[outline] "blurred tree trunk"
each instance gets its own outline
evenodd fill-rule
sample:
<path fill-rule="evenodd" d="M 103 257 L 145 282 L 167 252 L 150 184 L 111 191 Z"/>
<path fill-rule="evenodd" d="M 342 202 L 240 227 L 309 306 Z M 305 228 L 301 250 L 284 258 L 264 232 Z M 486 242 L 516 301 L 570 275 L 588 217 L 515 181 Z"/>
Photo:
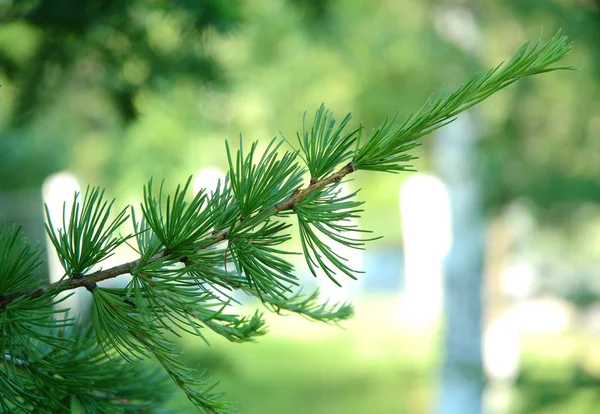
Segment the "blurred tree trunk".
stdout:
<path fill-rule="evenodd" d="M 481 180 L 482 175 L 478 168 L 476 147 L 479 136 L 476 117 L 473 111 L 469 111 L 454 122 L 438 132 L 435 137 L 434 160 L 441 178 L 448 188 L 452 234 L 450 250 L 446 258 L 443 290 L 445 313 L 441 394 L 439 398 L 437 414 L 481 414 L 483 410 L 482 398 L 485 385 L 482 349 L 482 313 L 483 258 L 485 241 L 482 203 L 483 199 Z M 468 61 L 477 66 L 480 47 L 480 36 L 475 14 L 477 0 L 470 0 L 464 5 L 443 1 L 436 11 L 434 24 L 441 37 L 463 50 Z"/>
<path fill-rule="evenodd" d="M 484 240 L 484 225 L 481 211 L 481 195 L 476 168 L 476 128 L 472 114 L 463 116 L 440 132 L 436 138 L 436 149 L 438 161 L 438 170 L 448 189 L 450 203 L 452 230 L 452 246 L 446 258 L 444 281 L 445 328 L 441 392 L 438 410 L 438 414 L 480 414 L 482 410 L 482 395 L 484 387 L 482 356 L 482 303 L 481 299 Z"/>

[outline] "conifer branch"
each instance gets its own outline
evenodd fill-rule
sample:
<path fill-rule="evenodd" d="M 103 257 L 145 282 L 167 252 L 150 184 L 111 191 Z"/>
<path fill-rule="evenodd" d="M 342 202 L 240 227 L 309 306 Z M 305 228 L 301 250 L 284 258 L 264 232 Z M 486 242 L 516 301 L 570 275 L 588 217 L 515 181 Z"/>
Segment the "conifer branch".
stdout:
<path fill-rule="evenodd" d="M 139 265 L 141 258 L 112 267 L 108 269 L 100 270 L 75 278 L 66 278 L 60 281 L 0 296 L 0 309 L 4 309 L 15 300 L 24 297 L 32 299 L 48 294 L 52 294 L 79 288 L 92 286 L 96 283 L 114 278 L 118 276 L 131 273 Z M 294 205 L 301 202 L 313 193 L 322 189 L 329 185 L 339 182 L 347 175 L 355 171 L 350 162 L 337 172 L 302 189 L 297 190 L 286 200 L 267 210 L 256 214 L 257 219 L 263 219 L 277 213 L 293 209 Z M 196 250 L 206 249 L 226 240 L 229 233 L 228 228 L 216 232 L 212 240 L 197 246 Z M 163 259 L 170 254 L 163 251 L 152 256 L 146 263 L 153 263 Z M 175 257 L 174 259 L 182 259 Z"/>
<path fill-rule="evenodd" d="M 318 292 L 306 295 L 294 291 L 299 284 L 292 264 L 283 258 L 290 253 L 279 246 L 290 239 L 283 217 L 296 216 L 304 258 L 312 275 L 322 272 L 336 283 L 339 272 L 355 280 L 358 273 L 331 245 L 362 249 L 367 240 L 352 235 L 366 233 L 352 223 L 360 215 L 362 202 L 354 200 L 357 192 L 346 195 L 339 190 L 344 177 L 359 170 L 390 172 L 407 171 L 417 139 L 453 121 L 457 115 L 523 77 L 569 68 L 551 66 L 568 55 L 572 45 L 559 33 L 545 43 L 525 44 L 507 64 L 474 76 L 453 93 L 432 98 L 403 122 L 387 119 L 363 140 L 363 126 L 343 132 L 350 120 L 349 114 L 338 125 L 330 112 L 322 106 L 316 112 L 312 127 L 297 136 L 300 149 L 278 154 L 283 142 L 271 141 L 262 156 L 256 156 L 257 142 L 245 154 L 240 137 L 240 148 L 235 155 L 225 143 L 230 172 L 210 196 L 203 188 L 188 201 L 191 178 L 172 195 L 163 196 L 162 184 L 156 194 L 151 180 L 144 188 L 141 222 L 137 221 L 133 207 L 130 216 L 124 209 L 110 221 L 112 202 L 103 201 L 104 190 L 88 187 L 84 197 L 74 197 L 70 218 L 63 209 L 62 229 L 55 229 L 48 211 L 46 229 L 66 274 L 59 282 L 41 285 L 34 275 L 41 263 L 41 251 L 24 240 L 19 227 L 0 226 L 0 409 L 7 411 L 35 407 L 46 413 L 68 409 L 72 397 L 93 412 L 135 412 L 161 403 L 163 397 L 154 392 L 168 375 L 197 408 L 207 413 L 228 413 L 230 405 L 178 360 L 174 345 L 165 334 L 187 332 L 205 339 L 201 329 L 206 327 L 233 342 L 248 342 L 267 331 L 260 312 L 244 317 L 224 313 L 233 298 L 226 292 L 237 289 L 260 298 L 265 307 L 277 313 L 293 312 L 311 320 L 335 324 L 352 317 L 352 305 L 319 303 Z M 77 328 L 74 318 L 60 317 L 58 293 L 85 287 L 92 295 L 92 319 L 82 331 Z M 138 259 L 106 269 L 87 273 L 130 239 L 137 240 Z M 162 366 L 164 376 L 129 369 L 131 361 L 152 357 Z M 130 273 L 132 279 L 125 288 L 100 288 L 97 283 Z M 132 220 L 136 233 L 121 238 L 114 235 L 129 216 Z M 303 175 L 310 173 L 310 182 L 303 187 Z"/>

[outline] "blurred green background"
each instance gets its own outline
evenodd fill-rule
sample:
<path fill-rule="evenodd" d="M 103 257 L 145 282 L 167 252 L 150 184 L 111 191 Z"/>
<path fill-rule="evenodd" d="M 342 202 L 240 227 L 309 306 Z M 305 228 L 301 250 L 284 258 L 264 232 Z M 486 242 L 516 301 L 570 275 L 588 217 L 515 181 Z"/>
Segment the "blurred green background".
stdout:
<path fill-rule="evenodd" d="M 41 184 L 52 173 L 71 170 L 83 184 L 102 185 L 120 206 L 140 202 L 142 185 L 152 176 L 174 186 L 203 167 L 225 168 L 224 139 L 235 142 L 240 131 L 247 140 L 261 139 L 263 143 L 280 132 L 290 139 L 302 126 L 302 116 L 324 102 L 341 119 L 348 111 L 369 130 L 395 111 L 408 115 L 433 92 L 457 86 L 474 72 L 489 68 L 510 57 L 524 41 L 536 38 L 542 26 L 546 39 L 560 28 L 576 43 L 568 62 L 582 69 L 575 73 L 554 73 L 521 81 L 479 106 L 476 112 L 480 126 L 476 157 L 481 170 L 482 210 L 490 232 L 486 254 L 486 281 L 497 267 L 507 267 L 506 253 L 518 245 L 520 263 L 533 275 L 526 294 L 516 297 L 491 289 L 486 290 L 487 313 L 510 312 L 544 301 L 569 318 L 559 329 L 520 329 L 520 360 L 518 375 L 483 395 L 493 413 L 593 413 L 600 404 L 599 312 L 600 209 L 600 5 L 594 0 L 501 1 L 335 0 L 208 0 L 204 1 L 116 0 L 5 0 L 0 3 L 0 219 L 23 224 L 32 239 L 43 240 Z M 215 338 L 211 348 L 184 337 L 181 345 L 190 364 L 207 370 L 244 413 L 423 413 L 435 411 L 441 348 L 440 323 L 418 331 L 405 326 L 396 318 L 396 291 L 401 289 L 403 243 L 397 189 L 409 175 L 359 174 L 351 184 L 367 202 L 360 225 L 385 237 L 370 244 L 365 281 L 373 280 L 372 291 L 357 298 L 357 317 L 342 330 L 289 317 L 269 319 L 271 333 L 258 344 L 232 345 Z M 516 204 L 530 223 L 527 232 L 504 242 L 501 232 Z M 415 166 L 420 171 L 435 172 L 432 140 L 425 139 Z M 181 413 L 191 410 L 182 396 L 172 402 Z"/>

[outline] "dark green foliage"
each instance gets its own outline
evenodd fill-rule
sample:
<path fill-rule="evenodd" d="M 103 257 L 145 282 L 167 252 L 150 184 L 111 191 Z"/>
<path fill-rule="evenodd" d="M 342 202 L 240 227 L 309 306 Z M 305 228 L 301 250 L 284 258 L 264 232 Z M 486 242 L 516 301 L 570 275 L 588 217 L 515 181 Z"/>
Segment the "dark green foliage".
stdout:
<path fill-rule="evenodd" d="M 3 108 L 0 120 L 0 138 L 2 145 L 0 156 L 0 188 L 6 189 L 38 188 L 48 175 L 74 166 L 81 157 L 78 151 L 96 137 L 101 136 L 101 146 L 111 147 L 109 160 L 103 160 L 102 151 L 90 162 L 85 161 L 83 169 L 94 170 L 106 183 L 111 181 L 115 186 L 125 180 L 120 168 L 127 168 L 129 137 L 133 128 L 144 122 L 144 96 L 158 97 L 159 101 L 167 100 L 170 92 L 183 87 L 202 97 L 202 89 L 221 90 L 227 86 L 226 69 L 221 66 L 215 56 L 214 39 L 230 36 L 242 22 L 242 2 L 235 0 L 176 0 L 172 1 L 122 0 L 9 0 L 0 2 L 0 99 Z M 149 148 L 148 154 L 135 151 L 139 168 L 151 165 L 159 152 Z M 160 153 L 161 161 L 165 162 L 165 153 Z"/>
<path fill-rule="evenodd" d="M 93 320 L 96 333 L 100 343 L 104 349 L 114 349 L 125 359 L 140 358 L 148 357 L 147 346 L 152 343 L 152 339 L 162 334 L 154 324 L 144 324 L 135 309 L 135 305 L 127 298 L 125 289 L 96 288 L 93 292 Z"/>
<path fill-rule="evenodd" d="M 106 354 L 99 346 L 91 330 L 71 327 L 64 335 L 73 338 L 69 348 L 62 350 L 53 350 L 46 356 L 53 359 L 59 368 L 54 370 L 47 383 L 48 389 L 44 390 L 45 395 L 55 394 L 53 398 L 70 403 L 70 398 L 75 397 L 85 409 L 85 412 L 113 412 L 117 413 L 132 412 L 163 412 L 161 405 L 168 399 L 171 387 L 165 374 L 158 369 L 149 367 L 139 363 L 131 364 L 119 359 L 115 354 Z M 142 376 L 148 382 L 148 386 L 143 388 L 136 385 Z M 49 405 L 50 411 L 54 410 L 53 405 Z"/>
<path fill-rule="evenodd" d="M 6 67 L 19 83 L 21 92 L 15 107 L 15 123 L 22 125 L 32 117 L 50 98 L 48 92 L 56 91 L 55 83 L 48 80 L 50 72 L 64 85 L 62 81 L 74 76 L 80 78 L 85 82 L 101 86 L 110 96 L 115 108 L 125 121 L 132 121 L 139 115 L 133 99 L 141 86 L 123 76 L 123 69 L 132 58 L 150 68 L 143 85 L 159 88 L 165 80 L 176 77 L 186 76 L 215 81 L 220 79 L 219 72 L 212 58 L 198 46 L 200 38 L 204 32 L 213 29 L 223 32 L 232 30 L 241 20 L 239 3 L 234 0 L 191 1 L 185 0 L 162 2 L 103 0 L 42 0 L 38 1 L 14 0 L 9 8 L 0 8 L 0 20 L 4 22 L 18 22 L 26 24 L 41 31 L 44 39 L 29 61 L 19 62 L 9 58 L 0 62 L 0 67 Z M 181 34 L 180 46 L 175 48 L 155 44 L 147 25 L 147 19 L 161 15 L 167 21 L 175 21 Z M 88 71 L 84 73 L 75 69 L 83 57 L 98 62 L 102 70 Z"/>
<path fill-rule="evenodd" d="M 62 349 L 66 345 L 62 338 L 55 337 L 54 330 L 70 326 L 73 321 L 60 316 L 61 311 L 53 309 L 53 297 L 49 295 L 42 295 L 34 299 L 29 299 L 22 297 L 8 303 L 5 299 L 7 294 L 34 288 L 40 285 L 40 281 L 34 274 L 41 263 L 41 252 L 30 245 L 22 236 L 20 227 L 3 225 L 0 228 L 0 355 L 9 355 L 11 358 L 0 358 L 0 391 L 5 390 L 0 396 L 0 407 L 17 406 L 36 400 L 41 397 L 30 389 L 19 387 L 24 375 L 20 370 L 20 361 L 25 361 L 29 364 L 37 364 L 47 371 L 58 367 L 54 361 L 46 358 L 47 349 Z"/>
<path fill-rule="evenodd" d="M 131 364 L 120 358 L 111 351 L 107 354 L 99 347 L 91 329 L 78 328 L 70 324 L 60 330 L 48 331 L 60 344 L 29 345 L 20 352 L 2 349 L 4 355 L 10 355 L 10 358 L 3 358 L 0 374 L 0 408 L 5 412 L 41 412 L 46 413 L 71 412 L 72 400 L 77 400 L 86 412 L 113 412 L 118 413 L 135 412 L 158 413 L 164 412 L 161 406 L 168 399 L 170 392 L 168 377 L 161 371 L 139 363 Z M 143 387 L 138 386 L 141 377 L 147 385 Z M 56 324 L 55 328 L 59 328 L 61 324 Z"/>
<path fill-rule="evenodd" d="M 40 249 L 36 249 L 24 240 L 21 228 L 14 225 L 8 226 L 5 222 L 0 227 L 0 294 L 4 294 L 27 289 L 37 285 L 36 280 L 30 276 L 38 269 L 42 262 Z"/>
<path fill-rule="evenodd" d="M 588 368 L 580 361 L 575 360 L 569 369 L 561 368 L 560 375 L 556 375 L 557 368 L 550 364 L 538 362 L 541 366 L 524 366 L 516 381 L 517 389 L 514 412 L 518 414 L 539 413 L 557 409 L 561 412 L 576 412 L 585 413 L 594 411 L 600 402 L 600 376 Z"/>
<path fill-rule="evenodd" d="M 167 306 L 162 306 L 157 309 L 137 307 L 136 303 L 126 298 L 126 289 L 114 289 L 98 288 L 93 292 L 94 318 L 94 325 L 100 342 L 105 350 L 114 349 L 124 360 L 129 361 L 133 358 L 145 358 L 151 355 L 159 362 L 178 387 L 182 389 L 197 407 L 203 409 L 208 413 L 216 413 L 227 412 L 228 403 L 221 401 L 222 393 L 210 393 L 211 388 L 206 382 L 194 375 L 192 370 L 177 360 L 174 345 L 164 337 L 164 331 L 172 328 L 161 326 L 153 321 L 144 321 L 138 312 L 146 312 L 147 316 L 161 314 L 174 311 Z M 152 295 L 165 295 L 167 299 L 163 299 L 161 305 L 169 301 L 168 292 L 157 291 Z M 187 303 L 177 302 L 175 311 L 185 307 Z M 201 336 L 199 329 L 200 325 L 195 325 L 197 334 Z"/>

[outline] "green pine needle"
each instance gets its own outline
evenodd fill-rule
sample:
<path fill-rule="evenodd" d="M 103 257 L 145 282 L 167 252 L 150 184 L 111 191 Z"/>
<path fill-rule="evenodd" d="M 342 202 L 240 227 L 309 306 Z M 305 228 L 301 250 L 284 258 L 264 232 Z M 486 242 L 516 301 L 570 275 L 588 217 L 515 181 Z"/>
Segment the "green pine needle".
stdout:
<path fill-rule="evenodd" d="M 350 113 L 337 125 L 332 113 L 327 110 L 323 104 L 316 111 L 313 124 L 309 131 L 306 130 L 306 113 L 304 114 L 302 135 L 297 134 L 298 141 L 302 150 L 299 154 L 306 164 L 311 174 L 311 181 L 315 182 L 332 172 L 337 166 L 350 160 L 353 154 L 353 147 L 356 141 L 360 136 L 363 127 L 345 133 L 343 132 L 351 118 Z"/>
<path fill-rule="evenodd" d="M 206 207 L 208 197 L 204 190 L 199 191 L 188 203 L 186 197 L 191 185 L 192 175 L 183 187 L 177 186 L 174 196 L 168 195 L 163 205 L 163 181 L 159 189 L 158 199 L 154 196 L 152 179 L 144 189 L 144 202 L 141 206 L 145 221 L 168 252 L 184 255 L 193 252 L 194 248 L 212 229 L 211 214 L 210 209 Z"/>
<path fill-rule="evenodd" d="M 348 303 L 343 303 L 329 304 L 328 301 L 322 302 L 319 298 L 319 290 L 316 290 L 309 295 L 303 295 L 300 291 L 285 300 L 279 300 L 272 298 L 266 300 L 267 305 L 271 307 L 273 311 L 279 314 L 286 312 L 296 313 L 307 319 L 314 321 L 332 324 L 336 324 L 349 319 L 353 316 L 354 312 L 352 305 Z"/>
<path fill-rule="evenodd" d="M 353 200 L 357 192 L 343 196 L 340 195 L 341 187 L 334 185 L 323 191 L 315 192 L 294 207 L 294 212 L 297 216 L 303 252 L 310 271 L 316 278 L 318 269 L 322 270 L 329 279 L 339 286 L 342 286 L 335 276 L 337 270 L 355 280 L 358 274 L 363 272 L 351 268 L 347 263 L 347 259 L 337 252 L 335 246 L 345 246 L 358 249 L 362 249 L 366 241 L 374 240 L 377 238 L 361 239 L 356 238 L 352 233 L 364 233 L 369 231 L 359 229 L 355 223 L 363 209 L 358 208 L 364 203 Z"/>
<path fill-rule="evenodd" d="M 241 135 L 240 138 L 240 146 L 234 162 L 228 142 L 226 140 L 226 149 L 229 166 L 229 174 L 232 190 L 240 210 L 242 220 L 254 213 L 263 209 L 271 208 L 284 199 L 301 186 L 304 169 L 300 168 L 295 161 L 296 153 L 286 152 L 279 160 L 277 151 L 283 142 L 275 143 L 275 138 L 271 141 L 257 163 L 253 163 L 258 143 L 257 141 L 252 144 L 248 154 L 244 154 Z"/>
<path fill-rule="evenodd" d="M 110 256 L 116 248 L 127 240 L 130 236 L 122 238 L 113 236 L 114 232 L 127 220 L 126 209 L 122 210 L 113 220 L 109 222 L 111 209 L 115 200 L 110 202 L 104 201 L 104 189 L 87 187 L 83 202 L 79 202 L 79 193 L 76 193 L 73 200 L 71 213 L 68 221 L 66 215 L 66 202 L 63 206 L 63 227 L 59 229 L 55 228 L 51 220 L 50 213 L 46 204 L 45 207 L 46 217 L 48 222 L 45 226 L 48 235 L 57 252 L 62 265 L 68 275 L 75 277 L 80 277 L 84 274 L 93 266 Z"/>
<path fill-rule="evenodd" d="M 238 274 L 245 276 L 249 288 L 255 290 L 259 297 L 263 294 L 280 298 L 285 298 L 286 294 L 292 292 L 291 286 L 298 286 L 298 278 L 293 274 L 294 266 L 282 257 L 291 253 L 276 247 L 289 240 L 290 236 L 285 231 L 291 225 L 271 220 L 265 222 L 262 226 L 252 227 L 245 226 L 244 223 L 229 232 L 229 250 Z"/>
<path fill-rule="evenodd" d="M 412 114 L 401 124 L 396 123 L 396 117 L 386 120 L 372 132 L 364 144 L 357 143 L 358 147 L 352 161 L 356 170 L 368 170 L 390 172 L 398 172 L 412 169 L 409 163 L 415 157 L 407 153 L 418 145 L 416 140 L 454 121 L 459 113 L 463 112 L 520 79 L 542 73 L 560 70 L 574 70 L 573 66 L 550 66 L 568 56 L 573 44 L 559 32 L 546 43 L 541 44 L 541 35 L 531 47 L 528 42 L 524 44 L 508 63 L 500 65 L 482 74 L 475 75 L 455 91 L 448 95 L 443 93 L 436 98 L 430 97 L 418 111 Z"/>

